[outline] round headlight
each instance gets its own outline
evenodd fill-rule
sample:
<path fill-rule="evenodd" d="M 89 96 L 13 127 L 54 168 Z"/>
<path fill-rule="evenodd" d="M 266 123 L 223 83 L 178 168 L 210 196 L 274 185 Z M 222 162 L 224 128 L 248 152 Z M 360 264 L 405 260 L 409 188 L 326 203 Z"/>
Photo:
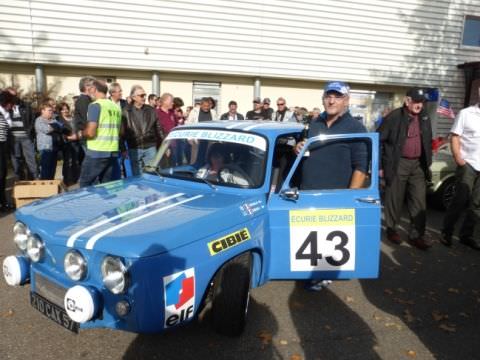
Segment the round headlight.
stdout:
<path fill-rule="evenodd" d="M 125 291 L 127 287 L 127 270 L 125 266 L 122 261 L 118 258 L 110 256 L 106 256 L 103 261 L 101 267 L 102 274 L 103 278 L 103 282 L 107 289 L 109 289 L 113 294 L 119 294 Z"/>
<path fill-rule="evenodd" d="M 64 267 L 65 271 L 69 278 L 75 281 L 81 280 L 85 277 L 87 270 L 87 263 L 85 259 L 81 254 L 81 253 L 76 250 L 71 250 L 65 255 L 64 262 Z"/>
<path fill-rule="evenodd" d="M 29 232 L 27 228 L 24 224 L 20 222 L 16 222 L 13 228 L 14 237 L 14 241 L 17 247 L 22 251 L 26 251 L 27 247 L 28 233 Z"/>
<path fill-rule="evenodd" d="M 33 262 L 37 262 L 41 260 L 43 258 L 44 254 L 44 244 L 42 240 L 36 235 L 34 235 L 30 234 L 29 236 L 28 234 L 27 247 L 27 254 L 29 257 Z"/>

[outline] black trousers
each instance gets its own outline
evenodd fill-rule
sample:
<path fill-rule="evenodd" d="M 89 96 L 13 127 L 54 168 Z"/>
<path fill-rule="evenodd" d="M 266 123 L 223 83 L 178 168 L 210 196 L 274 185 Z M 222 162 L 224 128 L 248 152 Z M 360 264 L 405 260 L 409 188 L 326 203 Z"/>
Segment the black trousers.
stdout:
<path fill-rule="evenodd" d="M 80 166 L 82 154 L 80 154 L 80 151 L 84 152 L 81 147 L 77 143 L 67 142 L 62 146 L 63 164 L 62 171 L 63 181 L 65 185 L 70 186 L 74 184 L 78 181 L 80 174 L 81 166 Z"/>
<path fill-rule="evenodd" d="M 456 173 L 456 187 L 455 196 L 446 212 L 444 219 L 442 232 L 446 235 L 450 236 L 453 234 L 455 225 L 458 221 L 462 213 L 466 210 L 468 210 L 460 231 L 460 238 L 465 241 L 477 241 L 480 245 L 480 172 L 475 170 L 471 165 L 467 164 L 463 166 L 457 166 Z"/>
<path fill-rule="evenodd" d="M 4 141 L 0 142 L 0 206 L 6 203 L 6 195 L 5 191 L 6 187 L 7 167 L 8 151 L 8 143 L 7 141 L 3 142 Z"/>
<path fill-rule="evenodd" d="M 409 238 L 413 239 L 423 236 L 425 232 L 426 222 L 426 183 L 425 174 L 418 159 L 411 159 L 401 158 L 395 176 L 385 190 L 385 200 L 384 209 L 387 232 L 396 231 L 405 201 L 407 205 L 410 221 Z"/>

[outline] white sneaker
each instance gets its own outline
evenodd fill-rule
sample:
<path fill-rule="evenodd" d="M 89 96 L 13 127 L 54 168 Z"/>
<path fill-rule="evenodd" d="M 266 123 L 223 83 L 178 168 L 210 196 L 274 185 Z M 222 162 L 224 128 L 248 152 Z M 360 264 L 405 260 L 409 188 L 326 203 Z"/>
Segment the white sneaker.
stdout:
<path fill-rule="evenodd" d="M 305 285 L 305 289 L 309 291 L 320 291 L 324 288 L 328 287 L 332 282 L 332 280 L 309 280 Z"/>

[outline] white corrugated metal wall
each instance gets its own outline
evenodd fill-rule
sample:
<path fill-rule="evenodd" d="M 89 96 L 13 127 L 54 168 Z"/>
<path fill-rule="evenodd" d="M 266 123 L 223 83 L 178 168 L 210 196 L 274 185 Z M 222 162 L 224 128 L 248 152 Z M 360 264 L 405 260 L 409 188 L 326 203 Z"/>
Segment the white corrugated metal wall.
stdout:
<path fill-rule="evenodd" d="M 479 61 L 480 49 L 460 47 L 464 15 L 480 15 L 479 0 L 441 0 L 437 1 L 415 0 L 391 1 L 387 0 L 351 1 L 346 0 L 300 1 L 266 0 L 262 2 L 245 0 L 171 1 L 146 0 L 136 3 L 129 0 L 80 0 L 69 3 L 59 0 L 2 0 L 2 7 L 8 15 L 2 17 L 0 24 L 0 61 L 89 66 L 129 69 L 145 69 L 175 72 L 191 72 L 316 80 L 340 79 L 355 83 L 429 86 L 439 87 L 458 110 L 463 102 L 463 74 L 455 65 L 470 61 Z"/>

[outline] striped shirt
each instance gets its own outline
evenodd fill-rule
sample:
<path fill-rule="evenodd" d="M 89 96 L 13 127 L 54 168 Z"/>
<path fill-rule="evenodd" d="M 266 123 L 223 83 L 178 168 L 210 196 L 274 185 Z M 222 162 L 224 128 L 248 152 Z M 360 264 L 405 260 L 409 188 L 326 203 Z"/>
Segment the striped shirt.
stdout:
<path fill-rule="evenodd" d="M 10 131 L 11 129 L 11 134 L 16 138 L 22 138 L 27 137 L 27 133 L 24 124 L 20 110 L 19 106 L 15 105 L 12 110 L 12 116 L 11 114 L 12 123 Z"/>
<path fill-rule="evenodd" d="M 0 106 L 0 142 L 6 142 L 8 138 L 9 122 L 9 113 L 4 108 Z"/>

